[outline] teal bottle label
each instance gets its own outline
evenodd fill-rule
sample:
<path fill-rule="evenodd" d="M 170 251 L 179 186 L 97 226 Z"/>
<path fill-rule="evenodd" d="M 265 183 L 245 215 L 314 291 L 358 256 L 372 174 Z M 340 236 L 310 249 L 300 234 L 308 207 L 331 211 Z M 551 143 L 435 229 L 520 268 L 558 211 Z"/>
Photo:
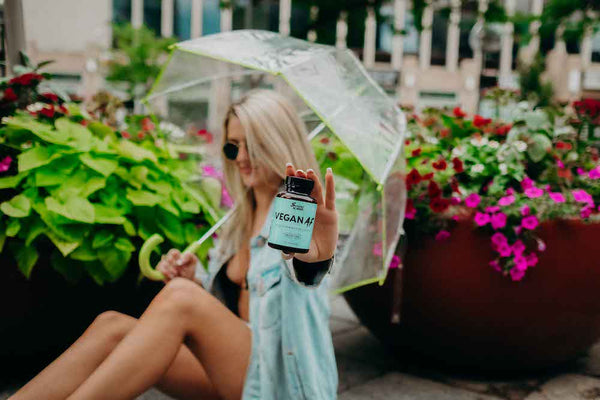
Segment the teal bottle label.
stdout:
<path fill-rule="evenodd" d="M 269 242 L 273 244 L 301 249 L 309 249 L 312 236 L 317 205 L 315 204 L 301 201 L 276 197 L 274 200 L 273 212 L 269 236 Z"/>

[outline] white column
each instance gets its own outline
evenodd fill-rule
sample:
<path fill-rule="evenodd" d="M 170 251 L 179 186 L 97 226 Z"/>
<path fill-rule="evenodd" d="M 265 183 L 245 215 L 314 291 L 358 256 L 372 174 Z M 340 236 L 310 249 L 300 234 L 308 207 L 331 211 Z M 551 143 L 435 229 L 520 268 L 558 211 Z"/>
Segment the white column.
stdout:
<path fill-rule="evenodd" d="M 460 29 L 459 25 L 461 16 L 461 0 L 452 0 L 451 5 L 452 9 L 450 14 L 446 47 L 446 67 L 448 71 L 452 72 L 457 71 L 458 65 L 460 38 Z"/>
<path fill-rule="evenodd" d="M 592 46 L 593 30 L 592 26 L 587 26 L 584 33 L 581 44 L 581 51 L 580 51 L 582 71 L 586 71 L 590 67 L 592 60 Z"/>
<path fill-rule="evenodd" d="M 347 48 L 347 35 L 348 31 L 347 18 L 347 12 L 342 10 L 336 24 L 336 48 L 343 49 Z"/>
<path fill-rule="evenodd" d="M 508 87 L 511 80 L 514 37 L 514 25 L 510 22 L 506 22 L 503 27 L 501 42 L 501 47 L 499 65 L 499 87 Z M 512 17 L 514 14 L 516 4 L 515 3 L 516 0 L 505 0 L 505 9 L 508 17 Z"/>
<path fill-rule="evenodd" d="M 226 6 L 228 7 L 223 7 L 221 8 L 220 19 L 220 31 L 223 32 L 231 31 L 232 29 L 232 6 Z"/>
<path fill-rule="evenodd" d="M 391 64 L 393 69 L 399 71 L 402 66 L 403 54 L 404 34 L 400 33 L 405 29 L 406 0 L 394 0 L 394 34 L 392 44 Z"/>
<path fill-rule="evenodd" d="M 202 36 L 203 16 L 203 0 L 192 0 L 191 15 L 191 38 L 196 38 Z"/>
<path fill-rule="evenodd" d="M 484 14 L 488 8 L 488 0 L 479 0 L 478 5 L 478 15 L 476 24 L 483 26 L 484 22 Z M 483 66 L 483 53 L 481 47 L 481 39 L 479 48 L 474 51 L 474 61 L 477 68 L 477 77 L 481 73 L 481 69 Z"/>
<path fill-rule="evenodd" d="M 289 36 L 290 32 L 291 5 L 291 0 L 280 0 L 279 5 L 279 32 L 285 36 Z"/>
<path fill-rule="evenodd" d="M 419 59 L 420 69 L 428 69 L 431 63 L 432 32 L 433 12 L 432 0 L 426 0 L 427 5 L 424 10 L 422 18 L 422 26 L 423 28 L 420 36 Z"/>
<path fill-rule="evenodd" d="M 143 15 L 144 7 L 143 0 L 132 0 L 132 4 L 131 21 L 132 25 L 134 28 L 138 28 L 142 26 L 143 24 Z"/>
<path fill-rule="evenodd" d="M 538 20 L 531 22 L 530 31 L 532 38 L 529 44 L 529 57 L 532 58 L 528 61 L 533 61 L 533 58 L 539 49 L 540 44 L 539 29 L 542 23 Z M 543 8 L 543 0 L 533 0 L 532 5 L 532 9 L 531 11 L 533 16 L 538 17 L 542 14 Z"/>
<path fill-rule="evenodd" d="M 373 7 L 367 7 L 367 16 L 365 22 L 364 44 L 363 47 L 363 62 L 366 68 L 372 68 L 375 63 L 376 41 L 376 22 L 375 13 Z"/>
<path fill-rule="evenodd" d="M 174 6 L 173 0 L 162 0 L 161 5 L 161 35 L 164 37 L 169 37 L 173 36 L 173 32 Z"/>

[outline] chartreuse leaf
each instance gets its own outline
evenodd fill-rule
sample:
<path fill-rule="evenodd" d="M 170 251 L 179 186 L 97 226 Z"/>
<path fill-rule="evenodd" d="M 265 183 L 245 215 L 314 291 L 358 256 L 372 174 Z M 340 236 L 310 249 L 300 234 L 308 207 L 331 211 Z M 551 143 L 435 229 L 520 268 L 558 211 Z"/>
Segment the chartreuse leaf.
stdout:
<path fill-rule="evenodd" d="M 92 244 L 92 248 L 94 249 L 98 249 L 102 247 L 108 246 L 113 240 L 115 235 L 108 230 L 101 230 L 95 234 Z"/>
<path fill-rule="evenodd" d="M 95 222 L 103 224 L 124 224 L 126 220 L 117 209 L 100 204 L 93 204 L 95 215 Z"/>
<path fill-rule="evenodd" d="M 30 277 L 32 270 L 37 261 L 39 256 L 37 250 L 32 246 L 23 246 L 22 244 L 12 243 L 11 249 L 14 255 L 18 265 L 19 269 L 27 279 Z"/>
<path fill-rule="evenodd" d="M 76 260 L 83 261 L 93 261 L 98 259 L 96 250 L 92 248 L 91 240 L 84 240 L 79 247 L 72 252 L 69 257 Z"/>
<path fill-rule="evenodd" d="M 105 176 L 111 175 L 117 168 L 119 166 L 118 161 L 111 159 L 104 158 L 99 156 L 95 156 L 90 153 L 85 153 L 80 155 L 80 161 L 88 167 Z"/>
<path fill-rule="evenodd" d="M 28 231 L 25 237 L 25 245 L 28 246 L 40 235 L 46 232 L 48 229 L 42 220 L 38 218 L 33 218 L 35 219 L 30 219 L 30 223 L 28 227 Z"/>
<path fill-rule="evenodd" d="M 71 197 L 67 199 L 65 203 L 62 203 L 53 197 L 47 197 L 45 200 L 45 204 L 48 210 L 52 211 L 70 220 L 82 222 L 90 224 L 94 223 L 95 215 L 93 206 L 88 200 L 77 197 Z"/>
<path fill-rule="evenodd" d="M 37 146 L 18 155 L 18 166 L 19 172 L 27 171 L 42 166 L 49 164 L 53 160 L 62 156 L 58 153 L 54 152 L 53 150 L 47 147 L 41 146 Z"/>
<path fill-rule="evenodd" d="M 74 241 L 72 242 L 66 241 L 61 238 L 53 232 L 50 231 L 45 233 L 47 237 L 48 237 L 61 253 L 65 257 L 74 251 L 80 245 L 81 241 Z"/>
<path fill-rule="evenodd" d="M 130 240 L 124 237 L 119 237 L 114 243 L 115 248 L 116 248 L 125 252 L 133 252 L 137 249 L 135 247 Z"/>
<path fill-rule="evenodd" d="M 158 161 L 156 156 L 153 152 L 133 143 L 132 141 L 124 140 L 120 142 L 119 152 L 122 156 L 131 159 L 135 161 L 142 161 L 146 159 L 157 163 Z"/>
<path fill-rule="evenodd" d="M 0 178 L 0 189 L 12 188 L 16 188 L 19 184 L 23 178 L 24 178 L 29 174 L 25 172 L 26 173 L 20 173 L 16 175 Z"/>
<path fill-rule="evenodd" d="M 185 242 L 185 236 L 182 224 L 181 224 L 180 220 L 170 213 L 158 210 L 157 215 L 157 223 L 167 238 L 175 243 L 182 246 Z"/>
<path fill-rule="evenodd" d="M 10 127 L 20 128 L 29 131 L 45 142 L 56 144 L 67 145 L 69 141 L 70 137 L 67 132 L 59 131 L 53 129 L 47 124 L 36 121 L 30 117 L 21 115 L 3 119 L 3 123 Z"/>
<path fill-rule="evenodd" d="M 55 124 L 57 131 L 64 133 L 68 138 L 68 145 L 75 148 L 80 151 L 88 151 L 91 149 L 93 142 L 93 136 L 88 129 L 80 124 L 70 121 L 66 116 L 56 119 Z"/>
<path fill-rule="evenodd" d="M 29 216 L 31 212 L 31 204 L 29 199 L 23 194 L 20 194 L 15 196 L 10 200 L 0 204 L 0 210 L 8 216 L 15 218 L 23 218 Z"/>
<path fill-rule="evenodd" d="M 146 191 L 140 190 L 135 191 L 128 188 L 126 198 L 132 203 L 137 206 L 153 206 L 157 204 L 163 200 L 162 196 Z"/>
<path fill-rule="evenodd" d="M 100 261 L 112 279 L 113 280 L 119 278 L 123 273 L 126 269 L 129 261 L 131 257 L 131 252 L 122 251 L 113 246 L 108 246 L 98 250 L 98 257 Z"/>
<path fill-rule="evenodd" d="M 88 128 L 93 134 L 102 139 L 107 136 L 111 137 L 115 139 L 116 139 L 116 136 L 112 128 L 102 123 L 95 121 L 88 123 Z"/>
<path fill-rule="evenodd" d="M 7 224 L 6 230 L 5 232 L 7 237 L 15 237 L 19 232 L 21 228 L 21 224 L 18 219 L 10 219 Z"/>
<path fill-rule="evenodd" d="M 57 252 L 53 252 L 50 261 L 53 268 L 57 271 L 68 281 L 72 283 L 76 283 L 80 280 L 83 275 L 84 270 L 81 264 L 77 262 L 72 259 L 63 257 L 62 255 Z"/>

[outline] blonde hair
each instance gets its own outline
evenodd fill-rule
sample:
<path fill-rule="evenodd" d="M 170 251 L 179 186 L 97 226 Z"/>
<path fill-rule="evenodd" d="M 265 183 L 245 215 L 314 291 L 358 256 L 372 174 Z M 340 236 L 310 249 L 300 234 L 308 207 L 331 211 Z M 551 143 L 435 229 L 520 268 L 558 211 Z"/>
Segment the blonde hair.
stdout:
<path fill-rule="evenodd" d="M 223 145 L 227 140 L 227 130 L 230 119 L 234 116 L 238 118 L 245 132 L 247 149 L 251 163 L 255 166 L 259 163 L 279 175 L 283 181 L 285 177 L 285 164 L 291 162 L 298 170 L 311 168 L 319 175 L 318 165 L 311 146 L 308 140 L 305 126 L 288 100 L 278 93 L 268 90 L 255 90 L 248 93 L 230 106 L 225 116 L 223 126 Z M 255 207 L 254 190 L 245 188 L 235 161 L 227 160 L 222 153 L 226 186 L 234 201 L 236 210 L 222 230 L 220 244 L 236 252 L 250 239 L 253 213 Z"/>

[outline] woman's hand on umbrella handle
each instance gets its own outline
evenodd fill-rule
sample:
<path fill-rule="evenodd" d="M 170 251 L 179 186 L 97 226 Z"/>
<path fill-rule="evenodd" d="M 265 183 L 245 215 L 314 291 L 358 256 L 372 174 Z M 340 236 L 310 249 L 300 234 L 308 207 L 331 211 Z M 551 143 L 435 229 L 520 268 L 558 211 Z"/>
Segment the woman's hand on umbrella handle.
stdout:
<path fill-rule="evenodd" d="M 197 258 L 194 254 L 187 252 L 182 253 L 176 249 L 171 249 L 167 254 L 162 256 L 160 261 L 156 268 L 156 270 L 161 272 L 165 277 L 165 283 L 176 277 L 180 277 L 192 280 L 194 279 L 196 266 L 198 262 Z"/>

